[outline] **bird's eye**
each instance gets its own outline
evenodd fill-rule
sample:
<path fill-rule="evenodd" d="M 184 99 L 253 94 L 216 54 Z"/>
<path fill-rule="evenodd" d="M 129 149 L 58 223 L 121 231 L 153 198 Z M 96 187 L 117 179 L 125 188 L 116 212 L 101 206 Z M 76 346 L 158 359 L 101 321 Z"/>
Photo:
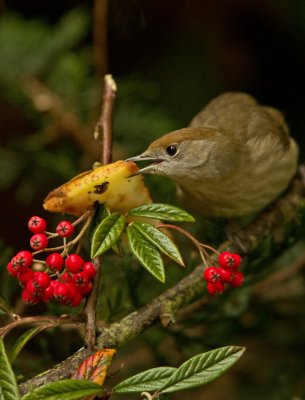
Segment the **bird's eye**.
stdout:
<path fill-rule="evenodd" d="M 176 145 L 171 145 L 167 147 L 166 150 L 166 151 L 169 156 L 173 156 L 177 153 L 178 149 Z"/>

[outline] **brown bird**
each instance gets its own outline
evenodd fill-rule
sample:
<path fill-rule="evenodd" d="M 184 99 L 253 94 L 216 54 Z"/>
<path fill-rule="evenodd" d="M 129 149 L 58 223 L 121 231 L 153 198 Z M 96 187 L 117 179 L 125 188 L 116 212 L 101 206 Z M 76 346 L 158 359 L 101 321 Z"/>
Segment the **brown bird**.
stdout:
<path fill-rule="evenodd" d="M 196 210 L 208 217 L 227 218 L 247 216 L 259 211 L 271 202 L 285 190 L 297 170 L 298 147 L 294 140 L 289 135 L 289 129 L 281 112 L 274 108 L 259 105 L 253 97 L 244 93 L 226 93 L 215 98 L 197 115 L 193 119 L 188 127 L 168 133 L 151 143 L 145 151 L 138 156 L 128 159 L 134 161 L 153 161 L 148 165 L 137 172 L 163 175 L 173 180 L 178 185 L 178 194 L 183 198 L 185 207 Z"/>

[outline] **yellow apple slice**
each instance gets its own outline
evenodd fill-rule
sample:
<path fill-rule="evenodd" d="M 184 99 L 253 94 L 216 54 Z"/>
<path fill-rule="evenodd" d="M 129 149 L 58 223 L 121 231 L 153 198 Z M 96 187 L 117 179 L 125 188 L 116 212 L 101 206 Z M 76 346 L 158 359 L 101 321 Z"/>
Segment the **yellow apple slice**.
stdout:
<path fill-rule="evenodd" d="M 123 161 L 121 160 L 114 163 L 99 167 L 93 170 L 82 173 L 66 183 L 49 193 L 44 202 L 43 207 L 47 210 L 53 212 L 68 213 L 77 216 L 81 215 L 96 202 L 103 204 L 110 209 L 111 212 L 117 211 L 123 213 L 127 213 L 130 209 L 140 205 L 153 203 L 149 193 L 144 183 L 143 175 L 130 176 L 139 170 L 137 165 L 131 161 Z"/>

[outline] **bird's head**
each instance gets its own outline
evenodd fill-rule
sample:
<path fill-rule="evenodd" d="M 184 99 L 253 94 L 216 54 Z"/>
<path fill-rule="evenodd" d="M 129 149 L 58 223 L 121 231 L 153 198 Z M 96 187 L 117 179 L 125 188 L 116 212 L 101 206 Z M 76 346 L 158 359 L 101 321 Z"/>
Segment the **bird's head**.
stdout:
<path fill-rule="evenodd" d="M 151 143 L 143 153 L 135 157 L 127 159 L 134 162 L 149 161 L 150 164 L 140 169 L 137 174 L 147 173 L 163 175 L 168 177 L 179 183 L 183 183 L 190 180 L 207 179 L 219 176 L 224 166 L 227 152 L 225 149 L 222 153 L 221 148 L 226 141 L 223 134 L 212 128 L 184 128 L 167 134 Z"/>

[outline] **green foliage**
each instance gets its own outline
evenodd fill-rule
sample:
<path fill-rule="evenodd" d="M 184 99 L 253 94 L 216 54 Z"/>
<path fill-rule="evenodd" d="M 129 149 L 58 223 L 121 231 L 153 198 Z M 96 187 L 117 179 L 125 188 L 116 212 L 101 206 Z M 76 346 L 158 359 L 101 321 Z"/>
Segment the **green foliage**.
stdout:
<path fill-rule="evenodd" d="M 165 393 L 188 389 L 208 383 L 220 376 L 237 361 L 244 352 L 245 348 L 233 346 L 229 346 L 209 351 L 209 352 L 197 355 L 188 360 L 179 367 L 168 379 L 159 390 Z"/>
<path fill-rule="evenodd" d="M 183 260 L 181 255 L 177 247 L 170 238 L 159 229 L 152 225 L 148 223 L 140 222 L 134 222 L 132 225 L 148 240 L 162 252 L 166 255 L 171 258 L 180 265 L 184 266 Z"/>
<path fill-rule="evenodd" d="M 156 391 L 161 394 L 166 393 L 189 389 L 206 384 L 219 377 L 239 359 L 245 350 L 244 348 L 233 346 L 228 346 L 220 348 L 201 354 L 196 355 L 182 364 L 179 368 L 163 367 L 150 369 L 125 380 L 117 385 L 113 389 L 115 393 L 133 393 L 147 391 Z"/>
<path fill-rule="evenodd" d="M 0 338 L 0 400 L 18 400 L 19 396 L 17 384 L 15 376 L 10 364 L 4 345 L 2 338 Z"/>
<path fill-rule="evenodd" d="M 114 387 L 114 392 L 120 394 L 120 393 L 124 394 L 131 393 L 137 393 L 145 391 L 155 391 L 160 389 L 168 379 L 176 370 L 176 368 L 170 367 L 157 367 L 145 371 L 133 376 L 121 382 Z"/>
<path fill-rule="evenodd" d="M 0 298 L 0 312 L 2 312 L 6 314 L 10 314 L 11 313 L 11 309 L 10 307 L 5 300 L 1 297 Z"/>
<path fill-rule="evenodd" d="M 54 28 L 51 27 L 39 20 L 25 21 L 20 16 L 12 14 L 7 14 L 1 17 L 0 30 L 1 65 L 0 70 L 1 84 L 10 85 L 10 89 L 20 82 L 16 81 L 16 77 L 22 78 L 29 75 L 38 76 L 45 76 L 57 63 L 61 56 L 65 54 L 67 50 L 72 48 L 77 45 L 86 33 L 89 21 L 86 13 L 81 9 L 75 9 L 63 17 Z"/>
<path fill-rule="evenodd" d="M 102 395 L 103 391 L 101 386 L 95 383 L 89 381 L 79 380 L 60 380 L 62 381 L 53 382 L 49 383 L 31 391 L 21 398 L 24 400 L 76 400 L 83 399 L 85 396 Z"/>
<path fill-rule="evenodd" d="M 147 218 L 160 219 L 165 221 L 184 222 L 194 222 L 194 219 L 189 213 L 182 209 L 171 205 L 156 203 L 144 205 L 134 208 L 128 212 L 128 216 L 146 217 Z"/>
<path fill-rule="evenodd" d="M 118 213 L 113 213 L 104 218 L 95 231 L 92 239 L 91 252 L 91 258 L 94 258 L 102 254 L 111 248 L 117 242 L 121 235 L 125 227 L 125 217 Z"/>
<path fill-rule="evenodd" d="M 23 333 L 17 340 L 14 344 L 12 348 L 10 349 L 8 357 L 11 364 L 13 364 L 16 358 L 25 345 L 35 336 L 40 332 L 41 332 L 41 327 L 37 327 L 29 330 Z"/>
<path fill-rule="evenodd" d="M 22 131 L 10 132 L 10 138 L 6 146 L 3 146 L 0 152 L 0 183 L 0 190 L 6 190 L 18 180 L 18 188 L 16 192 L 16 198 L 21 204 L 31 203 L 39 187 L 47 182 L 56 182 L 56 176 L 61 181 L 66 180 L 76 174 L 78 170 L 75 163 L 78 154 L 76 146 L 71 145 L 71 139 L 67 145 L 63 142 L 57 144 L 56 148 L 52 148 L 54 139 L 58 140 L 60 136 L 50 134 L 49 130 L 53 123 L 46 114 L 37 112 L 25 91 L 24 83 L 30 77 L 38 78 L 49 89 L 59 96 L 68 109 L 75 111 L 77 118 L 81 121 L 88 118 L 94 105 L 98 105 L 98 87 L 92 83 L 91 57 L 80 52 L 74 52 L 75 47 L 80 45 L 87 33 L 89 21 L 89 15 L 81 8 L 77 8 L 64 15 L 53 27 L 40 20 L 34 20 L 27 21 L 17 14 L 6 13 L 0 19 L 0 85 L 3 94 L 10 103 L 18 106 L 20 114 L 31 119 L 37 133 L 24 135 Z"/>
<path fill-rule="evenodd" d="M 141 264 L 155 277 L 161 282 L 164 283 L 165 281 L 165 274 L 163 261 L 161 256 L 158 250 L 152 243 L 134 227 L 131 223 L 127 228 L 127 232 L 129 244 L 131 250 Z"/>
<path fill-rule="evenodd" d="M 153 225 L 145 222 L 132 222 L 127 224 L 127 229 L 126 229 L 130 250 L 142 265 L 156 278 L 163 283 L 165 282 L 165 275 L 164 264 L 160 252 L 166 255 L 180 265 L 185 266 L 179 250 L 172 240 L 164 233 L 159 229 Z M 103 219 L 95 230 L 92 238 L 91 247 L 91 258 L 97 257 L 113 247 L 124 233 L 126 222 L 126 217 L 117 212 L 109 214 Z M 194 221 L 193 217 L 188 213 L 180 208 L 165 204 L 148 204 L 133 209 L 126 215 L 130 217 L 161 218 L 172 221 Z"/>

